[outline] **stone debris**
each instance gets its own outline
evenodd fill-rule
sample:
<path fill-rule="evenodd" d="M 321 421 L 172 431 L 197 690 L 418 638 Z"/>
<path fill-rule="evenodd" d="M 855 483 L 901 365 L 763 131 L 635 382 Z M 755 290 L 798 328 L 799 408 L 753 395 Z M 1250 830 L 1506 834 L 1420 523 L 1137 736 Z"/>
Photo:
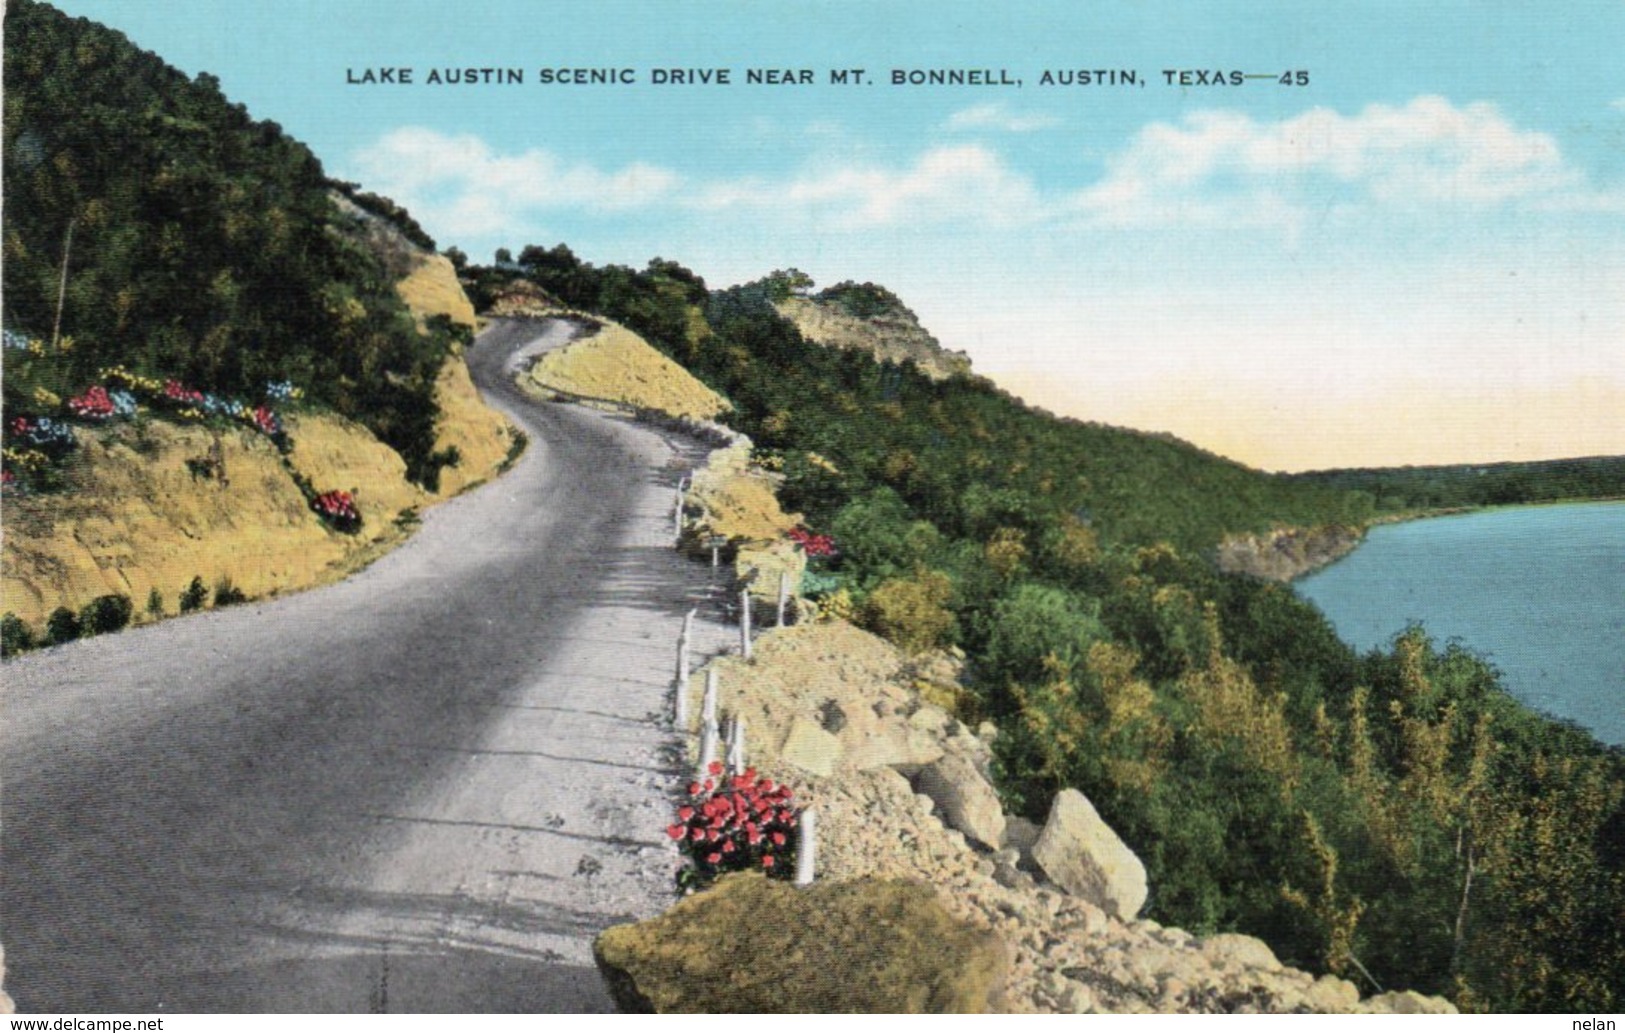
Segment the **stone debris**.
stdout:
<path fill-rule="evenodd" d="M 1020 818 L 1003 817 L 1001 833 L 950 809 L 948 793 L 926 771 L 986 772 L 991 735 L 974 733 L 940 709 L 923 703 L 912 683 L 913 667 L 880 639 L 838 621 L 765 632 L 749 665 L 731 657 L 720 660 L 730 692 L 723 709 L 745 714 L 752 728 L 773 729 L 761 742 L 795 744 L 797 760 L 770 751 L 750 758 L 760 770 L 795 781 L 798 800 L 820 812 L 819 881 L 836 883 L 873 877 L 911 879 L 933 888 L 942 907 L 961 921 L 997 934 L 1008 952 L 1001 1008 L 1020 1013 L 1454 1012 L 1449 1002 L 1412 993 L 1389 993 L 1361 1000 L 1352 982 L 1283 967 L 1267 944 L 1253 937 L 1227 933 L 1203 938 L 1134 917 L 1146 898 L 1144 868 L 1080 793 L 1064 792 L 1043 830 Z M 1067 870 L 1056 857 L 1070 840 L 1093 841 L 1107 858 L 1113 889 L 1093 899 L 1067 890 L 1050 870 Z M 831 704 L 846 718 L 838 733 L 827 730 Z M 892 763 L 876 764 L 883 752 Z"/>

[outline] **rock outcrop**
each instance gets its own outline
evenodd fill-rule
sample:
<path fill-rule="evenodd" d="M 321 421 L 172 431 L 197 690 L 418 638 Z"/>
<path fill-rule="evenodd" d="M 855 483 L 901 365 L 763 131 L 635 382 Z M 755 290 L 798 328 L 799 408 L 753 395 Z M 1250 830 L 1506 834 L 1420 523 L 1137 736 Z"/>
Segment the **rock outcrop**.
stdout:
<path fill-rule="evenodd" d="M 1133 919 L 1143 906 L 1147 896 L 1147 876 L 1142 862 L 1103 820 L 1085 796 L 1070 787 L 1056 794 L 1044 827 L 1032 849 L 1032 858 L 1056 884 L 1121 919 Z"/>
<path fill-rule="evenodd" d="M 713 661 L 720 675 L 722 710 L 744 716 L 759 747 L 750 763 L 796 785 L 799 802 L 819 811 L 819 887 L 877 878 L 909 880 L 934 892 L 944 912 L 1002 942 L 1008 959 L 998 1009 L 1024 1013 L 1405 1012 L 1454 1010 L 1448 1001 L 1411 994 L 1386 994 L 1361 1001 L 1353 983 L 1284 966 L 1262 940 L 1237 934 L 1200 937 L 1132 916 L 1145 900 L 1145 874 L 1105 898 L 1119 902 L 1110 909 L 1065 888 L 1035 862 L 1044 832 L 1026 820 L 1005 815 L 1002 850 L 976 844 L 944 804 L 920 791 L 920 774 L 952 756 L 978 772 L 986 772 L 991 734 L 977 736 L 942 709 L 922 700 L 920 657 L 909 660 L 880 639 L 841 622 L 818 622 L 761 635 L 750 662 L 731 656 Z M 795 727 L 820 732 L 819 773 L 792 766 L 776 750 Z M 1071 827 L 1082 794 L 1066 794 L 1050 838 Z M 721 990 L 708 1010 L 749 1008 Z M 785 951 L 801 951 L 799 973 L 811 968 L 803 941 L 791 936 Z M 703 675 L 691 682 L 691 714 L 698 714 Z M 699 910 L 711 907 L 704 893 L 679 906 Z M 952 667 L 951 658 L 924 661 L 927 667 Z M 1131 870 L 1139 863 L 1120 856 L 1116 863 Z"/>
<path fill-rule="evenodd" d="M 1217 561 L 1219 568 L 1228 573 L 1241 573 L 1271 581 L 1286 582 L 1330 564 L 1353 550 L 1363 540 L 1363 532 L 1355 527 L 1325 526 L 1312 528 L 1288 527 L 1257 535 L 1234 535 L 1224 540 L 1218 548 Z"/>
<path fill-rule="evenodd" d="M 594 941 L 595 957 L 616 1005 L 624 1012 L 811 1012 L 956 1013 L 988 1011 L 1002 979 L 1006 956 L 996 937 L 946 913 L 929 887 L 901 880 L 865 879 L 799 888 L 751 873 L 726 877 L 713 888 L 683 901 L 662 916 L 634 925 L 613 926 Z"/>
<path fill-rule="evenodd" d="M 947 753 L 939 760 L 922 769 L 916 781 L 916 788 L 933 802 L 947 824 L 988 849 L 999 847 L 1004 840 L 1006 821 L 996 792 L 974 765 L 961 753 Z"/>

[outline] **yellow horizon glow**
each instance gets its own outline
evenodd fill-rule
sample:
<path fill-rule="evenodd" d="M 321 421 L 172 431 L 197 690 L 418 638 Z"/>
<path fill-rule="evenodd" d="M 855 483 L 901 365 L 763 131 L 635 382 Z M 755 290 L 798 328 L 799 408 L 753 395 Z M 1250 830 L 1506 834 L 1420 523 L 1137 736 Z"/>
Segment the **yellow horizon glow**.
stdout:
<path fill-rule="evenodd" d="M 1346 397 L 1314 397 L 1256 382 L 1220 384 L 1209 378 L 1175 377 L 1150 388 L 1126 389 L 1123 383 L 1095 383 L 1051 369 L 1017 368 L 990 373 L 992 381 L 1031 404 L 1063 416 L 1152 432 L 1168 432 L 1203 449 L 1263 470 L 1286 472 L 1340 468 L 1471 464 L 1625 454 L 1625 385 L 1606 378 L 1579 378 L 1551 387 L 1514 386 L 1470 395 L 1449 394 L 1429 383 L 1396 381 Z"/>

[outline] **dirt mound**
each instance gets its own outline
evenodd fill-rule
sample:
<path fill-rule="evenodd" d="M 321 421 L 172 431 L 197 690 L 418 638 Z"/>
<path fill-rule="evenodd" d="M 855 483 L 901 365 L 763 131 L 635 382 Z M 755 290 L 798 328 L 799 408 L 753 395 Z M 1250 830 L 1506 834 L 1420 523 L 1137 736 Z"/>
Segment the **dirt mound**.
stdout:
<path fill-rule="evenodd" d="M 731 408 L 726 401 L 633 332 L 613 323 L 603 321 L 597 331 L 541 358 L 529 371 L 529 380 L 542 389 L 581 398 L 601 400 L 697 420 L 710 420 Z"/>

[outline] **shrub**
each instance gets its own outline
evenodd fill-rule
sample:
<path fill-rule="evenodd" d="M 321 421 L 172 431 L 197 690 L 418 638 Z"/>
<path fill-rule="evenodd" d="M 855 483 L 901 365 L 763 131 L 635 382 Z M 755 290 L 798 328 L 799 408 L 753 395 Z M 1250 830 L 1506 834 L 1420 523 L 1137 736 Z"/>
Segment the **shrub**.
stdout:
<path fill-rule="evenodd" d="M 952 583 L 946 575 L 936 571 L 923 570 L 910 577 L 892 579 L 882 583 L 870 594 L 863 607 L 863 622 L 871 630 L 893 642 L 906 652 L 919 653 L 945 644 L 955 626 L 955 618 L 948 605 L 953 593 Z"/>
<path fill-rule="evenodd" d="M 229 575 L 223 575 L 216 583 L 213 596 L 215 608 L 243 603 L 247 601 L 247 595 L 233 583 Z"/>
<path fill-rule="evenodd" d="M 122 629 L 128 625 L 133 615 L 133 606 L 129 597 L 121 594 L 110 594 L 95 598 L 82 609 L 79 616 L 82 633 L 89 635 L 111 633 Z"/>
<path fill-rule="evenodd" d="M 52 644 L 60 644 L 76 640 L 81 636 L 82 630 L 79 617 L 71 610 L 64 606 L 53 611 L 47 621 L 47 641 Z"/>
<path fill-rule="evenodd" d="M 12 613 L 7 613 L 0 620 L 0 656 L 9 656 L 32 649 L 37 644 L 30 626 Z"/>
<path fill-rule="evenodd" d="M 164 604 L 162 594 L 155 585 L 149 592 L 146 607 L 147 613 L 154 618 L 161 617 L 164 612 Z"/>
<path fill-rule="evenodd" d="M 686 892 L 706 887 L 723 873 L 749 870 L 764 871 L 769 877 L 788 880 L 794 877 L 798 812 L 792 804 L 793 789 L 758 776 L 753 767 L 736 776 L 724 777 L 722 763 L 712 762 L 706 780 L 689 784 L 687 799 L 676 811 L 677 820 L 665 830 L 688 860 L 677 876 L 678 890 Z"/>
<path fill-rule="evenodd" d="M 192 612 L 202 608 L 208 596 L 207 590 L 200 575 L 194 577 L 187 587 L 179 596 L 179 612 L 184 613 Z"/>

